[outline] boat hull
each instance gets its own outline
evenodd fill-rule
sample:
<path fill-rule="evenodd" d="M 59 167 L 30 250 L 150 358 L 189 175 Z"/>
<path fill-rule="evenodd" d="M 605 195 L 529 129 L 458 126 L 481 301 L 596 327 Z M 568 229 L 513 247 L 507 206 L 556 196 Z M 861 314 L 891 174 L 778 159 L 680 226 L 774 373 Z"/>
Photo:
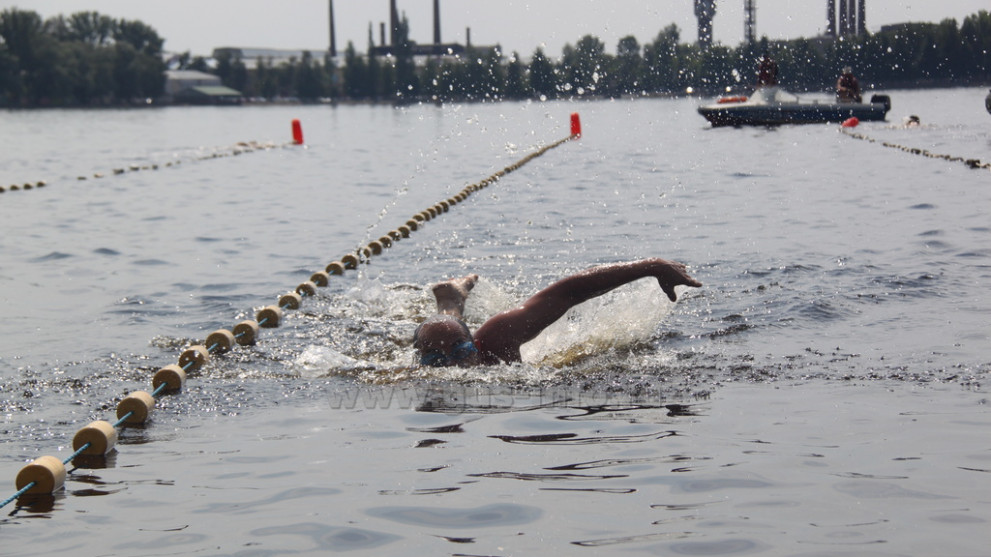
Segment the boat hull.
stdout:
<path fill-rule="evenodd" d="M 884 121 L 889 108 L 886 103 L 876 102 L 874 103 L 813 103 L 775 104 L 715 104 L 698 107 L 698 112 L 714 126 L 771 126 L 789 124 L 840 123 L 854 116 L 861 121 Z"/>

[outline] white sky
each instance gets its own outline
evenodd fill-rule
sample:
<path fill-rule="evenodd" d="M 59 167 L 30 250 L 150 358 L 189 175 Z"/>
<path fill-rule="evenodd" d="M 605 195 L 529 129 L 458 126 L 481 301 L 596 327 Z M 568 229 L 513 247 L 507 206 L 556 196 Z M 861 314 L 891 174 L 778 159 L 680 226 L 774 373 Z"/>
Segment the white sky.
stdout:
<path fill-rule="evenodd" d="M 464 43 L 466 27 L 470 27 L 473 45 L 501 44 L 507 54 L 515 50 L 526 58 L 540 45 L 550 56 L 559 56 L 564 43 L 575 44 L 583 35 L 592 34 L 604 41 L 608 52 L 614 54 L 618 39 L 633 34 L 642 44 L 651 41 L 662 28 L 673 22 L 682 30 L 682 42 L 695 41 L 697 25 L 691 0 L 500 0 L 441 0 L 442 41 Z M 138 19 L 152 26 L 164 38 L 166 51 L 209 55 L 216 46 L 327 50 L 329 43 L 328 0 L 24 0 L 17 2 L 0 0 L 0 9 L 15 7 L 36 11 L 44 17 L 92 10 L 115 18 Z M 989 0 L 867 0 L 866 17 L 868 30 L 876 31 L 885 24 L 955 18 L 959 24 L 968 15 L 991 8 Z M 815 36 L 824 30 L 826 0 L 757 0 L 757 35 L 777 39 Z M 379 36 L 379 22 L 388 21 L 389 0 L 337 0 L 334 5 L 338 51 L 342 53 L 349 39 L 361 53 L 366 49 L 369 23 L 373 22 L 376 43 Z M 743 40 L 743 0 L 717 0 L 717 12 L 713 24 L 715 41 L 734 47 Z M 411 38 L 418 43 L 433 42 L 432 0 L 397 0 L 399 11 L 405 12 L 410 22 Z"/>

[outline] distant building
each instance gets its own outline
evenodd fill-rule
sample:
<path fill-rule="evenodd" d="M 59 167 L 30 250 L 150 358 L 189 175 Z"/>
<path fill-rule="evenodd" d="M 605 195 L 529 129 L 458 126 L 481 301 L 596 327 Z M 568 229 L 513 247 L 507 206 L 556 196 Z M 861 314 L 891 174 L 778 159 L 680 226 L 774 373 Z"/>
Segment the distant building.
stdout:
<path fill-rule="evenodd" d="M 248 70 L 255 70 L 261 62 L 268 66 L 276 67 L 294 60 L 298 63 L 303 57 L 305 52 L 309 52 L 315 58 L 321 58 L 328 52 L 324 51 L 284 50 L 278 49 L 232 47 L 219 47 L 214 49 L 211 57 L 215 60 L 226 57 L 232 60 L 240 60 Z"/>
<path fill-rule="evenodd" d="M 165 74 L 165 101 L 182 104 L 240 104 L 243 99 L 242 95 L 239 91 L 222 85 L 220 78 L 214 75 L 194 70 L 167 70 Z"/>

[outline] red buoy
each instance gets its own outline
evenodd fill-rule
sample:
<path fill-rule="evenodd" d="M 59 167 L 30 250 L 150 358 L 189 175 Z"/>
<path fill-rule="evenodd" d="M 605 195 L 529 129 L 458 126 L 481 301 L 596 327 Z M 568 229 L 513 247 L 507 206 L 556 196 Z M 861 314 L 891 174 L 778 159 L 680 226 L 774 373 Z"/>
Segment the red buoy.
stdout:
<path fill-rule="evenodd" d="M 842 127 L 847 128 L 851 128 L 856 127 L 859 123 L 859 119 L 856 117 L 850 117 L 841 124 Z"/>
<path fill-rule="evenodd" d="M 303 144 L 303 135 L 300 120 L 296 119 L 292 119 L 292 132 L 293 140 L 295 144 L 299 145 Z"/>
<path fill-rule="evenodd" d="M 578 113 L 571 113 L 571 136 L 577 138 L 582 135 L 581 128 L 580 118 Z"/>

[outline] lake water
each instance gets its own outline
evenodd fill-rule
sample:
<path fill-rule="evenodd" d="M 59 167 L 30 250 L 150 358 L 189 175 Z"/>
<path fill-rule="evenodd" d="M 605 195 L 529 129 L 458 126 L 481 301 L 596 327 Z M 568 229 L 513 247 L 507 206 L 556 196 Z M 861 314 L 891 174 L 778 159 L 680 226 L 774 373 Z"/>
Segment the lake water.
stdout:
<path fill-rule="evenodd" d="M 373 555 L 985 555 L 991 539 L 991 454 L 988 386 L 991 359 L 991 171 L 882 146 L 881 141 L 953 156 L 991 161 L 991 117 L 984 108 L 984 88 L 893 92 L 888 122 L 863 124 L 855 131 L 880 142 L 850 138 L 835 125 L 713 130 L 695 111 L 698 98 L 405 107 L 337 106 L 18 111 L 0 113 L 0 186 L 46 181 L 45 187 L 0 193 L 0 395 L 3 412 L 0 473 L 11 495 L 18 470 L 39 455 L 69 456 L 74 432 L 96 418 L 115 422 L 115 404 L 130 391 L 149 390 L 153 373 L 216 329 L 232 327 L 341 257 L 395 229 L 419 212 L 568 134 L 569 113 L 581 114 L 584 136 L 537 157 L 310 296 L 251 347 L 239 347 L 192 374 L 183 392 L 162 396 L 146 427 L 121 429 L 118 447 L 105 461 L 80 463 L 54 497 L 24 498 L 3 508 L 1 554 L 304 555 L 340 551 Z M 682 261 L 704 285 L 671 304 L 649 280 L 635 283 L 578 308 L 526 348 L 524 364 L 471 369 L 413 369 L 412 331 L 431 311 L 430 285 L 441 278 L 480 273 L 466 312 L 473 327 L 561 276 L 601 263 L 656 256 Z M 301 119 L 307 146 L 288 146 L 293 118 Z M 920 128 L 900 125 L 910 113 L 922 118 Z M 245 150 L 238 142 L 268 142 L 269 148 Z"/>

